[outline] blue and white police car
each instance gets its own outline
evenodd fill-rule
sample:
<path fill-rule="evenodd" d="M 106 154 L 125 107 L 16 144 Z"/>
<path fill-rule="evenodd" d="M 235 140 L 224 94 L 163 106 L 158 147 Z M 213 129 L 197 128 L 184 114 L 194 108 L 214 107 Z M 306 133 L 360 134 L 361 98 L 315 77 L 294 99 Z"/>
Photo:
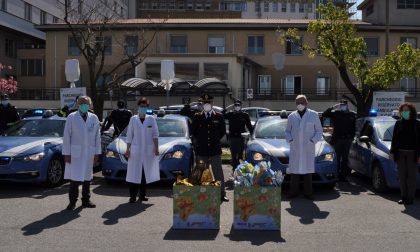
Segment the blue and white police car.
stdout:
<path fill-rule="evenodd" d="M 378 192 L 383 192 L 390 188 L 399 188 L 399 182 L 397 166 L 394 161 L 389 159 L 389 155 L 394 127 L 396 120 L 392 117 L 376 116 L 376 112 L 372 110 L 371 116 L 359 118 L 356 123 L 356 135 L 350 149 L 348 164 L 350 168 L 370 178 L 371 178 L 373 189 Z M 417 177 L 417 188 L 420 188 L 420 168 Z"/>

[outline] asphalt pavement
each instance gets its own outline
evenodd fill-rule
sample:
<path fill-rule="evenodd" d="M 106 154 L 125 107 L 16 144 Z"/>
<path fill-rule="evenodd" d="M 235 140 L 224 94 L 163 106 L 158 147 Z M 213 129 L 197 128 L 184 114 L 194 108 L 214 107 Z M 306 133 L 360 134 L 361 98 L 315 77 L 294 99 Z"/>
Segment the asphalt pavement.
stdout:
<path fill-rule="evenodd" d="M 124 183 L 106 184 L 100 173 L 96 173 L 92 187 L 92 199 L 98 206 L 94 209 L 81 209 L 79 200 L 77 209 L 73 211 L 64 210 L 68 202 L 68 184 L 52 189 L 34 185 L 25 185 L 0 182 L 0 251 L 257 251 L 420 251 L 420 196 L 418 192 L 414 205 L 405 207 L 395 203 L 399 198 L 398 190 L 379 195 L 372 192 L 369 180 L 354 173 L 350 178 L 350 183 L 339 183 L 335 189 L 315 187 L 314 202 L 300 197 L 289 202 L 283 194 L 281 217 L 281 232 L 265 231 L 237 231 L 232 229 L 233 211 L 233 199 L 232 183 L 228 182 L 228 196 L 232 201 L 221 204 L 221 230 L 213 231 L 185 230 L 172 230 L 172 189 L 170 183 L 153 184 L 148 191 L 149 201 L 143 204 L 128 204 L 128 188 Z M 231 167 L 224 166 L 226 175 Z"/>

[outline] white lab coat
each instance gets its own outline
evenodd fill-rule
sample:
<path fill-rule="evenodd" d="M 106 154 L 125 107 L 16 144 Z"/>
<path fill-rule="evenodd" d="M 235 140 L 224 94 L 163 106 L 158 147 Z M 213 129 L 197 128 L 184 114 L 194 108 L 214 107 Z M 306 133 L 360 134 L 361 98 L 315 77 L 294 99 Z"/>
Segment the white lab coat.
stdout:
<path fill-rule="evenodd" d="M 142 177 L 142 170 L 144 169 L 145 178 L 147 184 L 160 180 L 159 157 L 155 155 L 155 148 L 153 139 L 157 139 L 159 135 L 157 124 L 155 118 L 147 114 L 144 121 L 142 124 L 138 115 L 134 115 L 130 120 L 127 131 L 127 136 L 126 140 L 127 144 L 131 144 L 130 157 L 128 160 L 126 181 L 132 183 L 140 184 Z"/>
<path fill-rule="evenodd" d="M 98 118 L 95 114 L 88 112 L 87 120 L 84 121 L 79 111 L 77 111 L 70 114 L 67 118 L 64 131 L 63 140 L 62 155 L 71 155 L 71 163 L 65 163 L 65 169 L 64 178 L 74 181 L 88 181 L 92 180 L 94 159 L 94 155 L 101 155 L 101 147 L 100 126 Z"/>
<path fill-rule="evenodd" d="M 323 131 L 318 114 L 314 110 L 307 109 L 302 118 L 297 111 L 290 114 L 288 118 L 285 138 L 290 143 L 289 166 L 288 173 L 293 174 L 307 174 L 315 172 L 315 144 L 322 139 Z"/>

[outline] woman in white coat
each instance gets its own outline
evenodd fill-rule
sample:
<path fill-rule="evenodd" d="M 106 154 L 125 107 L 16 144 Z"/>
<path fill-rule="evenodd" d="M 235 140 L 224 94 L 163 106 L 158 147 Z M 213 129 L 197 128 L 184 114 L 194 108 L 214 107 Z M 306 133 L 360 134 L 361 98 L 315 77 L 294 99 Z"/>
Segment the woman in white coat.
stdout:
<path fill-rule="evenodd" d="M 141 98 L 138 102 L 138 114 L 131 117 L 127 131 L 127 139 L 126 137 L 127 147 L 126 155 L 128 161 L 126 181 L 130 183 L 129 189 L 130 195 L 130 203 L 135 203 L 140 188 L 140 194 L 139 201 L 147 201 L 146 194 L 146 184 L 148 184 L 160 180 L 158 140 L 159 133 L 156 121 L 154 117 L 146 114 L 149 103 L 146 98 Z"/>
<path fill-rule="evenodd" d="M 289 198 L 297 197 L 299 191 L 300 177 L 304 176 L 304 196 L 309 199 L 312 199 L 312 175 L 315 171 L 315 144 L 322 139 L 323 130 L 320 121 L 318 114 L 314 111 L 307 108 L 307 98 L 303 95 L 299 95 L 296 99 L 297 111 L 290 114 L 288 118 L 285 138 L 289 142 L 290 146 L 289 168 L 288 171 L 291 177 L 290 186 L 290 193 Z"/>

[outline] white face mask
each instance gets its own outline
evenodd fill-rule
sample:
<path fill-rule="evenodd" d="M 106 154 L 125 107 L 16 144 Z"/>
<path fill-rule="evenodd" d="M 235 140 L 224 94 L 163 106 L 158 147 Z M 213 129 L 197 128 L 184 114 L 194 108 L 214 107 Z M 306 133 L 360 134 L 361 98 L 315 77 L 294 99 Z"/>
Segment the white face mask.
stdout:
<path fill-rule="evenodd" d="M 346 105 L 340 105 L 341 112 L 342 111 L 347 111 L 348 110 L 348 106 Z"/>
<path fill-rule="evenodd" d="M 301 112 L 306 108 L 306 106 L 302 104 L 298 104 L 297 106 L 297 110 Z"/>
<path fill-rule="evenodd" d="M 208 103 L 204 104 L 203 108 L 205 112 L 210 112 L 212 109 L 212 105 Z"/>
<path fill-rule="evenodd" d="M 234 110 L 236 111 L 240 111 L 241 110 L 241 106 L 234 106 Z"/>

